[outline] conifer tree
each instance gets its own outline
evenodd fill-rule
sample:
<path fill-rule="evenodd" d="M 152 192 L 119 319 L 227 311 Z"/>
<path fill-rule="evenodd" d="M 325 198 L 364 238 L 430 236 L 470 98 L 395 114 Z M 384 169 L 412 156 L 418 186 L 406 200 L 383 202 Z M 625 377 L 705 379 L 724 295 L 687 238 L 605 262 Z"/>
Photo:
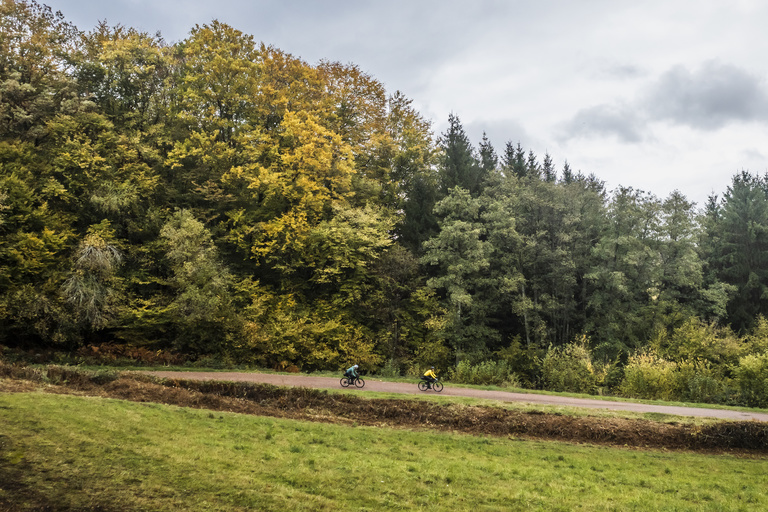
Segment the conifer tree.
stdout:
<path fill-rule="evenodd" d="M 440 166 L 440 192 L 442 197 L 447 196 L 453 188 L 460 187 L 470 192 L 473 196 L 477 196 L 480 192 L 483 180 L 483 169 L 475 156 L 473 148 L 457 115 L 449 114 L 449 127 L 441 136 L 439 143 L 442 153 L 442 158 Z"/>
<path fill-rule="evenodd" d="M 484 176 L 488 176 L 491 172 L 495 171 L 498 165 L 498 156 L 490 141 L 487 137 L 486 133 L 484 131 L 479 152 L 480 158 L 480 165 Z"/>

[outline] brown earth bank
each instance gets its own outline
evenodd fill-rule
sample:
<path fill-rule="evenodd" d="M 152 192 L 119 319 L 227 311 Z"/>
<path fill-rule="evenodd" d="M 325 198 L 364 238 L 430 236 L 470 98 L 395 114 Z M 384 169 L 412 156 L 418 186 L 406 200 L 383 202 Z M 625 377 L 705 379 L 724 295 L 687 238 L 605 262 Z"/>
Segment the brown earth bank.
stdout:
<path fill-rule="evenodd" d="M 206 381 L 155 377 L 143 374 L 87 372 L 64 367 L 49 367 L 43 370 L 0 364 L 0 392 L 27 392 L 34 391 L 114 398 L 142 402 L 152 402 L 200 409 L 332 423 L 392 428 L 426 429 L 475 435 L 507 436 L 635 448 L 695 451 L 713 453 L 727 453 L 764 457 L 768 452 L 768 423 L 754 421 L 720 421 L 703 425 L 665 423 L 648 420 L 580 416 L 514 411 L 488 406 L 471 406 L 402 399 L 371 399 L 303 387 L 280 387 L 268 384 L 211 380 Z"/>

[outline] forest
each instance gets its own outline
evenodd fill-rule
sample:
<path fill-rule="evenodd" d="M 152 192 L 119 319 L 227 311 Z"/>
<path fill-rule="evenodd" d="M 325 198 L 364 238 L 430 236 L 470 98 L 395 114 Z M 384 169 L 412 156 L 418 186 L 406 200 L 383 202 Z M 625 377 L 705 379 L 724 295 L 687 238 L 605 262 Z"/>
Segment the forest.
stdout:
<path fill-rule="evenodd" d="M 768 406 L 768 207 L 768 176 L 738 171 L 727 190 L 698 206 L 677 191 L 664 198 L 625 185 L 609 191 L 597 176 L 561 166 L 511 140 L 497 150 L 485 137 L 475 145 L 468 137 L 458 116 L 450 113 L 446 132 L 437 134 L 403 93 L 386 91 L 382 83 L 355 65 L 322 60 L 314 66 L 216 20 L 193 28 L 178 44 L 120 25 L 81 30 L 48 7 L 31 0 L 0 0 L 0 346 L 16 350 L 51 350 L 84 355 L 144 354 L 160 360 L 202 361 L 298 371 L 337 370 L 357 362 L 366 373 L 414 376 L 431 364 L 456 381 L 638 397 Z"/>

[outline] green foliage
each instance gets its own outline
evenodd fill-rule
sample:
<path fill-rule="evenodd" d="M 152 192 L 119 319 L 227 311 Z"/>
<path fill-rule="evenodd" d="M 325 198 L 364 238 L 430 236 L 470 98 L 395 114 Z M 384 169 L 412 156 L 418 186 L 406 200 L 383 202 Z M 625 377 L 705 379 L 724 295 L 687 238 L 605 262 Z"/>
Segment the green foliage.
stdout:
<path fill-rule="evenodd" d="M 759 315 L 756 320 L 753 328 L 743 337 L 743 349 L 746 354 L 758 354 L 768 352 L 768 321 L 765 316 Z"/>
<path fill-rule="evenodd" d="M 400 377 L 402 375 L 401 370 L 400 364 L 396 360 L 392 359 L 388 359 L 381 368 L 377 371 L 377 375 L 380 375 L 381 377 L 390 378 Z"/>
<path fill-rule="evenodd" d="M 232 316 L 230 295 L 232 277 L 220 261 L 217 250 L 212 241 L 210 232 L 188 210 L 178 210 L 162 228 L 161 235 L 166 245 L 166 256 L 172 272 L 170 283 L 174 289 L 174 297 L 166 309 L 168 320 L 176 329 L 175 347 L 179 350 L 200 353 L 218 352 L 225 348 Z"/>
<path fill-rule="evenodd" d="M 738 366 L 733 369 L 734 380 L 739 389 L 741 400 L 744 404 L 753 407 L 768 407 L 768 353 L 750 354 L 739 359 Z"/>
<path fill-rule="evenodd" d="M 442 153 L 440 172 L 440 189 L 443 196 L 450 194 L 453 189 L 459 187 L 474 196 L 478 196 L 484 183 L 485 174 L 491 169 L 484 168 L 476 158 L 475 153 L 459 119 L 455 114 L 449 114 L 449 127 L 440 139 L 440 146 Z"/>
<path fill-rule="evenodd" d="M 689 359 L 678 362 L 676 371 L 680 390 L 679 400 L 700 403 L 733 403 L 733 392 L 729 378 L 723 376 L 722 369 L 712 365 L 707 361 Z"/>
<path fill-rule="evenodd" d="M 515 386 L 520 383 L 512 371 L 510 365 L 504 360 L 497 361 L 489 360 L 474 364 L 464 359 L 458 363 L 451 372 L 450 380 L 454 382 L 461 383 L 481 385 L 494 385 L 498 386 L 509 385 Z"/>
<path fill-rule="evenodd" d="M 506 361 L 511 370 L 521 383 L 523 387 L 534 388 L 541 387 L 541 362 L 547 351 L 546 349 L 533 345 L 523 345 L 518 336 L 512 340 L 508 346 L 497 351 L 494 355 L 500 360 Z"/>
<path fill-rule="evenodd" d="M 599 383 L 599 377 L 594 369 L 589 351 L 584 341 L 580 343 L 571 343 L 561 347 L 554 347 L 550 346 L 542 362 L 542 379 L 546 388 L 550 390 L 595 394 Z"/>
<path fill-rule="evenodd" d="M 618 389 L 621 395 L 636 398 L 654 399 L 708 403 L 734 403 L 736 399 L 731 379 L 724 375 L 723 368 L 712 365 L 709 361 L 693 358 L 681 358 L 675 361 L 664 359 L 651 350 L 631 357 L 624 370 L 624 377 Z"/>
<path fill-rule="evenodd" d="M 678 379 L 675 374 L 676 367 L 675 363 L 661 358 L 652 351 L 631 356 L 624 370 L 624 378 L 619 388 L 622 395 L 635 398 L 675 400 L 680 394 Z"/>
<path fill-rule="evenodd" d="M 695 360 L 703 361 L 725 373 L 728 366 L 735 364 L 743 349 L 742 341 L 734 335 L 730 329 L 711 324 L 707 324 L 696 318 L 690 318 L 670 333 L 662 332 L 652 339 L 650 344 L 662 358 L 672 361 Z"/>
<path fill-rule="evenodd" d="M 92 329 L 98 330 L 107 326 L 116 315 L 119 304 L 119 294 L 117 290 L 120 286 L 116 273 L 123 260 L 123 255 L 114 244 L 114 233 L 107 220 L 102 223 L 90 227 L 87 234 L 78 246 L 71 276 L 64 283 L 61 290 L 65 298 L 73 307 L 78 318 Z"/>
<path fill-rule="evenodd" d="M 485 236 L 485 228 L 480 220 L 480 202 L 471 197 L 468 191 L 457 187 L 451 190 L 451 194 L 436 205 L 436 212 L 445 217 L 440 223 L 440 234 L 424 243 L 425 253 L 420 261 L 437 268 L 436 276 L 427 281 L 428 286 L 441 292 L 445 296 L 451 312 L 451 324 L 446 326 L 445 336 L 449 340 L 457 355 L 464 353 L 469 354 L 483 350 L 487 337 L 493 336 L 482 320 L 487 307 L 488 296 L 478 292 L 487 274 L 492 247 Z"/>

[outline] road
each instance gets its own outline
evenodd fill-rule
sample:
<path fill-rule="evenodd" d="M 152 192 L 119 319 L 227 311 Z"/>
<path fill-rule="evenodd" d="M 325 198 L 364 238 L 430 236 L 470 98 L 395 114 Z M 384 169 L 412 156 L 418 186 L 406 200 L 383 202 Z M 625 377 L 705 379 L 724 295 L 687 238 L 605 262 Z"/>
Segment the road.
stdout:
<path fill-rule="evenodd" d="M 453 387 L 448 384 L 440 395 L 447 396 L 467 397 L 512 402 L 623 411 L 642 413 L 658 413 L 694 417 L 704 417 L 735 420 L 745 420 L 768 421 L 768 413 L 679 406 L 668 406 L 545 395 Z M 341 389 L 338 377 L 318 377 L 298 375 L 225 372 L 145 371 L 144 373 L 163 378 L 265 383 L 279 386 L 302 387 L 324 389 Z M 425 394 L 418 390 L 415 384 L 410 383 L 390 382 L 366 378 L 364 390 L 356 390 L 363 394 L 370 391 L 410 394 Z"/>

